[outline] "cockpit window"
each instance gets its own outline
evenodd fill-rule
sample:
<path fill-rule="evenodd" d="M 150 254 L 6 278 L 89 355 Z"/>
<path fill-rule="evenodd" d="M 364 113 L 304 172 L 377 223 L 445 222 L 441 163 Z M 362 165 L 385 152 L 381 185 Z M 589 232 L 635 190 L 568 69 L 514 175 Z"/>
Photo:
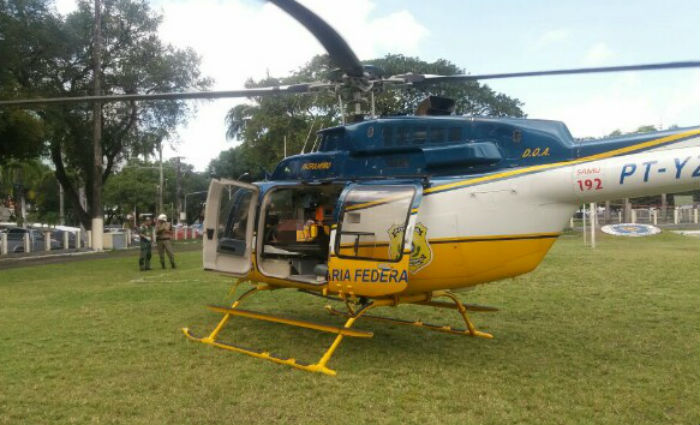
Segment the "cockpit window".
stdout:
<path fill-rule="evenodd" d="M 430 139 L 431 143 L 441 143 L 445 141 L 445 129 L 441 127 L 433 127 L 430 131 Z"/>
<path fill-rule="evenodd" d="M 320 151 L 334 151 L 340 149 L 340 143 L 343 137 L 344 132 L 340 131 L 330 131 L 328 132 L 323 132 L 321 138 L 322 136 Z"/>
<path fill-rule="evenodd" d="M 298 175 L 299 171 L 299 161 L 295 160 L 287 160 L 280 163 L 277 167 L 273 175 L 273 179 L 277 179 L 282 180 L 294 178 Z"/>
<path fill-rule="evenodd" d="M 427 138 L 427 128 L 423 126 L 419 126 L 414 129 L 413 136 L 413 144 L 424 144 Z"/>
<path fill-rule="evenodd" d="M 397 128 L 396 141 L 398 146 L 404 146 L 408 144 L 408 138 L 407 129 L 405 126 L 401 126 Z"/>
<path fill-rule="evenodd" d="M 385 147 L 389 147 L 393 145 L 393 127 L 389 126 L 385 126 L 383 127 L 382 128 L 382 135 L 383 143 Z"/>

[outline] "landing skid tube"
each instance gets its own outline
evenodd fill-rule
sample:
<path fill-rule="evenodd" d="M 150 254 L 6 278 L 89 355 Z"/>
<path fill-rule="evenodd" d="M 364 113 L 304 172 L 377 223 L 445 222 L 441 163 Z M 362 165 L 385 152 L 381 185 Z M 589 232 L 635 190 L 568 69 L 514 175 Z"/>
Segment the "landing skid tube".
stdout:
<path fill-rule="evenodd" d="M 413 321 L 373 315 L 364 315 L 364 319 L 387 322 L 400 325 L 404 325 L 423 328 L 429 330 L 457 335 L 470 336 L 492 339 L 494 335 L 476 330 L 475 327 L 467 315 L 467 310 L 487 312 L 498 311 L 498 308 L 478 305 L 463 305 L 456 296 L 450 292 L 441 292 L 433 294 L 433 298 L 442 297 L 449 297 L 454 303 L 448 303 L 437 301 L 416 302 L 417 305 L 426 305 L 439 308 L 446 308 L 455 309 L 459 311 L 465 322 L 467 329 L 454 328 L 448 325 L 437 325 L 423 322 L 419 320 Z M 353 311 L 351 305 L 346 303 L 349 312 L 342 312 L 328 305 L 324 308 L 331 314 L 346 317 L 352 317 Z"/>
<path fill-rule="evenodd" d="M 208 336 L 202 337 L 195 336 L 188 328 L 182 328 L 183 332 L 188 339 L 231 351 L 289 366 L 302 370 L 336 376 L 336 371 L 327 367 L 328 362 L 342 341 L 344 337 L 373 338 L 373 332 L 351 329 L 356 320 L 362 317 L 370 319 L 423 328 L 451 334 L 491 338 L 491 334 L 476 330 L 466 313 L 468 308 L 463 305 L 455 295 L 449 292 L 437 292 L 432 294 L 432 298 L 445 297 L 452 299 L 452 303 L 432 301 L 430 296 L 422 295 L 393 299 L 379 299 L 362 305 L 359 309 L 354 309 L 349 302 L 345 302 L 349 312 L 341 312 L 328 306 L 326 308 L 330 313 L 348 318 L 342 327 L 332 326 L 240 309 L 239 306 L 244 299 L 260 291 L 274 289 L 265 285 L 258 285 L 241 295 L 230 307 L 208 306 L 210 310 L 224 314 L 215 328 Z M 236 316 L 249 318 L 336 334 L 335 338 L 330 346 L 316 363 L 307 363 L 298 361 L 294 358 L 283 357 L 264 350 L 257 350 L 223 342 L 216 339 L 219 333 L 227 323 L 231 316 Z M 448 326 L 433 325 L 419 321 L 414 322 L 378 316 L 366 315 L 368 311 L 377 307 L 394 306 L 399 304 L 411 304 L 428 305 L 434 307 L 455 309 L 459 311 L 467 325 L 467 329 L 459 329 Z M 475 306 L 474 311 L 496 311 L 492 307 Z"/>
<path fill-rule="evenodd" d="M 336 376 L 336 371 L 328 368 L 327 364 L 342 340 L 345 336 L 352 337 L 371 338 L 374 334 L 370 332 L 350 329 L 356 320 L 372 308 L 392 304 L 387 300 L 380 300 L 367 304 L 355 312 L 345 323 L 343 327 L 337 327 L 299 320 L 239 309 L 238 307 L 243 299 L 259 291 L 272 288 L 264 286 L 258 286 L 241 295 L 230 307 L 208 306 L 211 311 L 224 313 L 223 317 L 213 331 L 207 337 L 197 337 L 187 328 L 182 328 L 183 332 L 188 339 L 261 359 L 269 360 L 275 363 L 287 365 L 297 369 L 313 372 L 317 372 L 332 376 Z M 285 358 L 263 350 L 256 350 L 222 342 L 216 340 L 217 335 L 228 321 L 231 316 L 238 316 L 310 329 L 336 334 L 334 341 L 319 360 L 314 364 L 300 362 L 293 358 Z"/>

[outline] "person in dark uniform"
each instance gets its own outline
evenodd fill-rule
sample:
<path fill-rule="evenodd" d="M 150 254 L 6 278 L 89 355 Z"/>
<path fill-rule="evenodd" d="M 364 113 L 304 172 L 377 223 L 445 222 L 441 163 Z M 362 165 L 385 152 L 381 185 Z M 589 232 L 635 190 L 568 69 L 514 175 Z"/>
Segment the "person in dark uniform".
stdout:
<path fill-rule="evenodd" d="M 150 217 L 146 217 L 138 228 L 140 246 L 139 266 L 141 271 L 151 270 L 150 263 L 152 255 L 152 240 L 151 242 L 152 234 L 152 225 Z"/>

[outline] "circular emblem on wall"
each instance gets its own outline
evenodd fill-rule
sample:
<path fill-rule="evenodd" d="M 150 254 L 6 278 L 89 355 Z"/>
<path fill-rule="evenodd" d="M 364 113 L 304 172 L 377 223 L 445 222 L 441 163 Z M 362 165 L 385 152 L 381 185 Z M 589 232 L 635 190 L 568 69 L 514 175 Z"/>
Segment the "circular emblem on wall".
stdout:
<path fill-rule="evenodd" d="M 368 138 L 372 138 L 374 134 L 374 128 L 373 126 L 369 126 L 367 130 L 367 136 Z"/>
<path fill-rule="evenodd" d="M 625 236 L 636 237 L 653 235 L 662 232 L 658 227 L 652 225 L 646 224 L 620 223 L 622 224 L 616 224 L 603 226 L 601 230 L 606 233 L 617 236 Z"/>

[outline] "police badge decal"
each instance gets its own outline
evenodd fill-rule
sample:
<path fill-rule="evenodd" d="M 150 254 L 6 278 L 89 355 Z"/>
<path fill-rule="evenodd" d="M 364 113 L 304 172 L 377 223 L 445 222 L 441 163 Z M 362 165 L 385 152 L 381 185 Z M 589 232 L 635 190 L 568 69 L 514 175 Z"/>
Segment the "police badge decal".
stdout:
<path fill-rule="evenodd" d="M 413 239 L 413 243 L 409 260 L 409 270 L 413 275 L 425 267 L 431 262 L 433 255 L 430 245 L 427 238 L 427 227 L 420 222 L 415 224 Z M 389 258 L 398 258 L 400 251 L 400 245 L 403 240 L 404 226 L 399 226 L 393 225 L 387 231 L 390 237 L 389 250 Z"/>

